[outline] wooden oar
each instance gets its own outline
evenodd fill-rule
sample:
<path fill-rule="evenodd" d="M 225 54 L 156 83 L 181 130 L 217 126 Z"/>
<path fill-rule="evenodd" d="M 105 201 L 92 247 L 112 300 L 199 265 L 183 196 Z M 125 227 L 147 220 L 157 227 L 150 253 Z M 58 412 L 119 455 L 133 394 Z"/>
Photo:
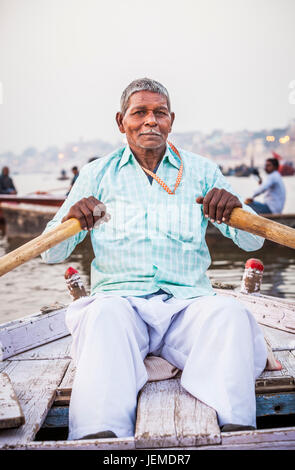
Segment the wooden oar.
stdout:
<path fill-rule="evenodd" d="M 4 256 L 0 260 L 0 276 L 5 274 L 16 267 L 37 256 L 48 249 L 76 234 L 82 229 L 77 219 L 70 219 L 59 225 L 47 233 L 43 234 Z M 230 219 L 229 225 L 236 228 L 261 236 L 272 241 L 291 248 L 295 248 L 295 229 L 289 227 L 257 215 L 248 212 L 240 208 L 235 208 L 232 212 Z"/>
<path fill-rule="evenodd" d="M 264 217 L 253 214 L 240 208 L 235 208 L 232 212 L 229 223 L 228 225 L 262 237 L 277 243 L 291 248 L 295 248 L 295 229 L 273 221 Z"/>
<path fill-rule="evenodd" d="M 31 259 L 35 258 L 43 252 L 81 231 L 81 227 L 79 221 L 76 219 L 72 218 L 54 228 L 46 233 L 41 235 L 30 241 L 4 256 L 0 260 L 0 277 L 20 265 Z"/>

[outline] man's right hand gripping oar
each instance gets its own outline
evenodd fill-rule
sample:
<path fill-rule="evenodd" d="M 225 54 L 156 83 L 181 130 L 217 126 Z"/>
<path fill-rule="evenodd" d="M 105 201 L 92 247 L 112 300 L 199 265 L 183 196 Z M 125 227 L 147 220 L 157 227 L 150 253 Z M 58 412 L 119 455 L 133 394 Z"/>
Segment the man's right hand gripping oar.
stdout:
<path fill-rule="evenodd" d="M 64 222 L 69 219 L 74 218 L 78 219 L 80 223 L 82 230 L 86 230 L 90 231 L 95 228 L 102 223 L 110 220 L 110 214 L 107 214 L 106 210 L 106 206 L 100 201 L 91 195 L 90 197 L 82 199 L 73 205 L 70 209 L 66 216 L 63 217 L 62 222 Z"/>

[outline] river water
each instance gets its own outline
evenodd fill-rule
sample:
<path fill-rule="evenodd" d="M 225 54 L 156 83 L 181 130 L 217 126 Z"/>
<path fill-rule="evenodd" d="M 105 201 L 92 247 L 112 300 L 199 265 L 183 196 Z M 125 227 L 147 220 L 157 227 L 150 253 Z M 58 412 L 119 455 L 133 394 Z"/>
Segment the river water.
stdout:
<path fill-rule="evenodd" d="M 34 259 L 17 268 L 0 279 L 0 324 L 39 311 L 40 307 L 51 304 L 56 301 L 67 304 L 71 301 L 64 279 L 64 273 L 68 266 L 72 266 L 78 269 L 86 289 L 89 289 L 89 279 L 90 263 L 93 257 L 92 250 L 87 240 L 75 249 L 70 258 L 62 263 L 51 265 L 44 264 L 40 257 Z M 260 258 L 264 263 L 265 268 L 263 280 L 262 293 L 291 299 L 295 299 L 295 251 L 267 241 L 262 249 L 251 253 L 244 252 L 234 245 L 231 241 L 224 238 L 222 242 L 209 242 L 209 246 L 212 262 L 208 275 L 213 280 L 229 283 L 239 286 L 243 273 L 245 261 L 250 257 Z M 40 173 L 29 175 L 12 175 L 20 196 L 38 190 L 44 191 L 59 188 L 61 189 L 55 193 L 64 193 L 70 181 L 58 181 L 55 176 Z M 227 177 L 232 186 L 243 198 L 250 197 L 257 185 L 256 180 L 252 177 L 245 178 Z M 295 213 L 295 177 L 285 177 L 284 181 L 287 191 L 287 198 L 284 213 Z M 5 236 L 0 234 L 0 257 L 22 244 L 24 240 L 16 239 L 7 240 Z"/>

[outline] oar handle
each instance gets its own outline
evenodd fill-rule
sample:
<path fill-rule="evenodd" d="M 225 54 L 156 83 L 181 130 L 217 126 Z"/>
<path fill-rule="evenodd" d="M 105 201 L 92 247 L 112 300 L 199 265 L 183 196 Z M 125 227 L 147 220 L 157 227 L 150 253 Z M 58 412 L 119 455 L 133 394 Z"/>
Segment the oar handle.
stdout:
<path fill-rule="evenodd" d="M 0 260 L 0 277 L 18 266 L 39 255 L 43 252 L 81 231 L 80 223 L 76 218 L 71 218 L 53 229 L 39 236 L 4 256 Z"/>
<path fill-rule="evenodd" d="M 295 229 L 278 223 L 266 218 L 249 212 L 240 208 L 234 208 L 230 217 L 229 225 L 235 228 L 241 229 L 247 232 L 264 237 L 265 238 L 272 241 L 291 248 L 295 248 Z"/>

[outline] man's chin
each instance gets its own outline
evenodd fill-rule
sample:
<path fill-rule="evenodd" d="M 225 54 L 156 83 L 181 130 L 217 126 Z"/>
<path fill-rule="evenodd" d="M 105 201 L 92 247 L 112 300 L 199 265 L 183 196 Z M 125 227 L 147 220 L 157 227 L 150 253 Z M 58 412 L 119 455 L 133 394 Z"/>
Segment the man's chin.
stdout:
<path fill-rule="evenodd" d="M 162 148 L 166 146 L 166 141 L 161 140 L 160 142 L 153 141 L 147 142 L 139 142 L 138 141 L 137 146 L 143 149 L 150 150 L 156 150 L 160 148 Z"/>

